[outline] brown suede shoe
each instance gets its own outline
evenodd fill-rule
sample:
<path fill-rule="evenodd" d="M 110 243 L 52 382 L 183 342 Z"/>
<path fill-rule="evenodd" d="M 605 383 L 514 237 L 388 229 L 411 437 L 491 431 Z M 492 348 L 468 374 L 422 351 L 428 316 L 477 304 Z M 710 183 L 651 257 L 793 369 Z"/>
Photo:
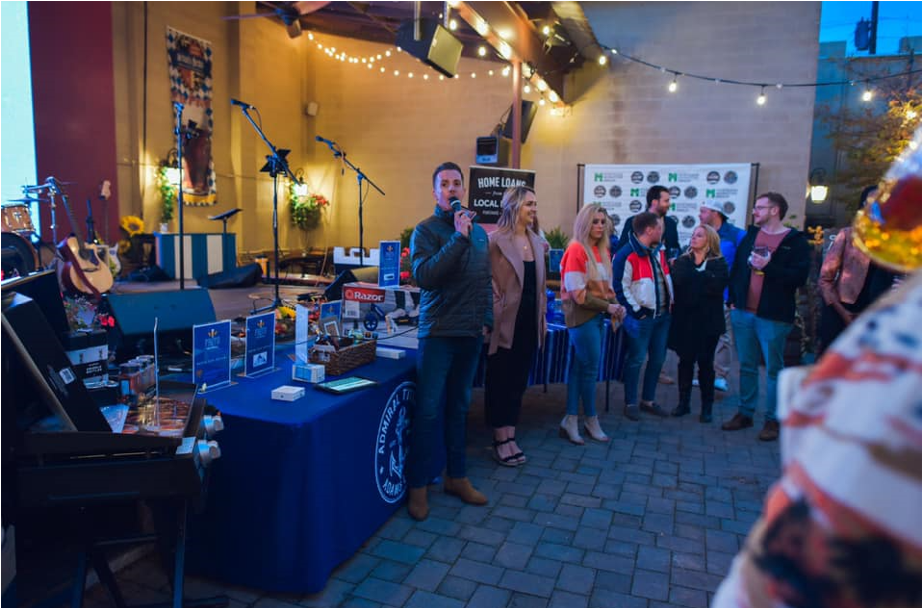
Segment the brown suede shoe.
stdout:
<path fill-rule="evenodd" d="M 734 431 L 752 427 L 753 425 L 753 421 L 751 417 L 745 416 L 740 413 L 736 413 L 732 419 L 722 424 L 722 430 L 730 431 Z"/>
<path fill-rule="evenodd" d="M 780 430 L 778 421 L 774 420 L 767 420 L 764 425 L 758 436 L 759 441 L 774 441 L 779 438 Z"/>
<path fill-rule="evenodd" d="M 410 488 L 407 506 L 409 515 L 415 520 L 420 521 L 426 520 L 429 514 L 429 509 L 427 497 L 427 486 L 419 488 Z"/>
<path fill-rule="evenodd" d="M 445 476 L 444 491 L 448 494 L 459 497 L 464 503 L 475 505 L 486 505 L 488 501 L 487 497 L 472 486 L 468 478 L 453 478 Z"/>

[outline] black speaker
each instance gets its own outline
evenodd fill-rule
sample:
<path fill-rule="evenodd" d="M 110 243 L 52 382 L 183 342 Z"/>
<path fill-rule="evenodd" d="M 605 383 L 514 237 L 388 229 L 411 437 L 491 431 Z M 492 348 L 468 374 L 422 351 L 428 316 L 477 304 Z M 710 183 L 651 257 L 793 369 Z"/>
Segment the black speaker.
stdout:
<path fill-rule="evenodd" d="M 336 279 L 325 289 L 324 296 L 328 302 L 342 299 L 342 286 L 348 283 L 359 282 L 367 282 L 377 284 L 378 278 L 378 267 L 374 266 L 358 267 L 344 271 L 338 275 Z"/>
<path fill-rule="evenodd" d="M 463 43 L 448 30 L 440 25 L 435 19 L 419 19 L 420 39 L 416 39 L 414 33 L 416 23 L 409 21 L 399 27 L 396 37 L 396 44 L 410 55 L 428 65 L 447 77 L 451 78 L 455 76 L 463 47 Z"/>
<path fill-rule="evenodd" d="M 198 280 L 199 286 L 212 289 L 219 289 L 243 287 L 251 287 L 257 284 L 262 277 L 262 270 L 258 263 L 252 263 L 247 265 L 234 268 L 224 271 L 207 275 Z"/>
<path fill-rule="evenodd" d="M 207 289 L 187 289 L 185 290 L 145 292 L 126 294 L 107 294 L 105 298 L 108 308 L 116 323 L 114 330 L 110 332 L 110 348 L 116 350 L 118 361 L 139 354 L 152 354 L 154 322 L 158 319 L 158 328 L 160 352 L 169 356 L 192 350 L 192 327 L 196 325 L 214 322 L 216 318 L 213 305 Z"/>
<path fill-rule="evenodd" d="M 521 143 L 525 143 L 537 112 L 537 103 L 527 100 L 521 100 L 521 113 L 522 125 L 520 137 Z M 512 105 L 508 112 L 506 121 L 505 121 L 502 134 L 504 138 L 511 139 L 513 134 L 512 113 Z"/>

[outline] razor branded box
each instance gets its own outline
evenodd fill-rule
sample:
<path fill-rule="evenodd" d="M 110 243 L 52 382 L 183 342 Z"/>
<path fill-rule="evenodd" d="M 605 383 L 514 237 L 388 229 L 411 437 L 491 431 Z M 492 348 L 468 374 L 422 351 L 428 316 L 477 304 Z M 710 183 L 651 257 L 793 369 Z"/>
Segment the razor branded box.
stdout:
<path fill-rule="evenodd" d="M 373 283 L 347 283 L 343 287 L 342 321 L 343 333 L 355 329 L 378 333 L 380 339 L 390 346 L 398 345 L 389 343 L 388 335 L 399 334 L 406 337 L 411 334 L 415 345 L 415 328 L 418 318 L 420 292 L 418 287 L 404 286 L 396 288 L 381 288 Z M 398 346 L 416 348 L 416 345 L 410 346 L 402 343 Z"/>

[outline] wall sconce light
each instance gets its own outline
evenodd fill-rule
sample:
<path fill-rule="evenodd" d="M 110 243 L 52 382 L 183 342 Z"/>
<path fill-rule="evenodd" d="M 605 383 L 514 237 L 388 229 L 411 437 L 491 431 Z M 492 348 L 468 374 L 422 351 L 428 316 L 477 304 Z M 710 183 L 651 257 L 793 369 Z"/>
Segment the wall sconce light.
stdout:
<path fill-rule="evenodd" d="M 180 182 L 180 172 L 178 162 L 178 151 L 174 148 L 168 152 L 165 160 L 161 162 L 164 178 L 171 186 L 178 187 Z"/>
<path fill-rule="evenodd" d="M 308 196 L 309 192 L 309 188 L 303 177 L 303 169 L 298 169 L 296 173 L 296 177 L 298 181 L 292 185 L 292 191 L 295 196 L 302 198 Z"/>
<path fill-rule="evenodd" d="M 826 183 L 826 171 L 820 167 L 811 171 L 809 178 L 810 188 L 810 198 L 813 203 L 819 204 L 825 202 L 827 198 L 829 189 Z"/>

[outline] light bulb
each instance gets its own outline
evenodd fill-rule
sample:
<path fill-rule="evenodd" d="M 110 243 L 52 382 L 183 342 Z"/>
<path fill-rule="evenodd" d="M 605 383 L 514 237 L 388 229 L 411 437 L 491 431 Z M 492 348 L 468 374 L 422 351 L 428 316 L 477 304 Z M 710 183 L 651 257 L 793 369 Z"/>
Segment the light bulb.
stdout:
<path fill-rule="evenodd" d="M 607 57 L 603 54 L 598 57 L 598 61 L 599 65 L 603 66 L 606 65 L 607 61 Z"/>
<path fill-rule="evenodd" d="M 870 102 L 873 98 L 873 91 L 869 88 L 867 88 L 864 92 L 862 96 L 862 100 L 866 102 Z"/>
<path fill-rule="evenodd" d="M 484 57 L 487 53 L 486 47 L 482 45 L 478 47 L 478 54 L 480 57 Z"/>
<path fill-rule="evenodd" d="M 458 25 L 456 19 L 451 19 L 449 22 L 449 29 L 453 31 L 457 29 Z"/>
<path fill-rule="evenodd" d="M 760 106 L 762 106 L 766 104 L 767 98 L 764 92 L 764 88 L 763 88 L 758 97 L 756 102 Z"/>
<path fill-rule="evenodd" d="M 549 26 L 547 25 L 545 25 L 542 29 L 542 31 L 543 35 L 547 36 L 550 34 L 551 30 Z"/>
<path fill-rule="evenodd" d="M 531 91 L 531 87 L 527 84 L 526 84 L 523 89 L 523 91 L 525 94 L 529 94 Z"/>
<path fill-rule="evenodd" d="M 668 90 L 670 93 L 674 93 L 677 91 L 678 87 L 677 80 L 673 79 L 668 86 Z"/>

